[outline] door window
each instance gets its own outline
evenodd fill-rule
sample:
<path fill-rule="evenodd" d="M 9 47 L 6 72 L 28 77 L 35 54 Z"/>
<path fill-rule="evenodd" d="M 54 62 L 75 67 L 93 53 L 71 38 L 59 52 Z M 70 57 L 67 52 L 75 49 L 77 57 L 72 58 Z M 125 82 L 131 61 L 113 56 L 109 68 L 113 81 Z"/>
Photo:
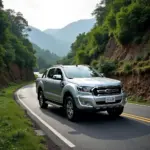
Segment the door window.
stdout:
<path fill-rule="evenodd" d="M 55 73 L 55 68 L 51 69 L 50 69 L 48 73 L 48 78 L 53 78 L 53 76 Z"/>
<path fill-rule="evenodd" d="M 57 68 L 55 74 L 56 75 L 61 75 L 61 78 L 63 78 L 63 75 L 61 69 Z"/>

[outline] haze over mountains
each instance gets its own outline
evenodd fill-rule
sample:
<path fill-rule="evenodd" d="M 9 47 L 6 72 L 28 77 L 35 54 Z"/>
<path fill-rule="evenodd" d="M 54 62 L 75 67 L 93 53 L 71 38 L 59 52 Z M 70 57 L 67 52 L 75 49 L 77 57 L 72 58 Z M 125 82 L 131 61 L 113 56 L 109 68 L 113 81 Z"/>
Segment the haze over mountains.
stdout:
<path fill-rule="evenodd" d="M 70 48 L 70 43 L 63 41 L 59 40 L 52 36 L 47 34 L 40 30 L 36 28 L 32 27 L 30 27 L 32 31 L 30 32 L 29 33 L 29 40 L 33 43 L 39 46 L 40 48 L 49 50 L 54 53 L 60 56 L 63 56 L 67 54 L 68 52 L 69 46 Z"/>
<path fill-rule="evenodd" d="M 39 29 L 32 27 L 30 27 L 32 31 L 30 32 L 29 33 L 29 40 L 33 43 L 34 43 L 43 49 L 45 49 L 49 50 L 54 53 L 58 55 L 59 56 L 64 56 L 69 52 L 71 44 L 75 41 L 76 37 L 77 36 L 81 33 L 90 31 L 91 29 L 94 25 L 96 21 L 94 20 L 96 19 L 86 19 L 84 20 L 80 20 L 76 22 L 74 22 L 68 25 L 61 29 L 47 29 L 43 31 L 39 30 Z"/>
<path fill-rule="evenodd" d="M 61 29 L 48 29 L 44 31 L 46 33 L 50 35 L 52 35 L 56 38 L 60 40 L 63 40 L 71 43 L 75 41 L 76 40 L 76 36 L 77 36 L 81 33 L 90 31 L 93 26 L 95 23 L 96 22 L 95 19 L 89 19 L 85 20 L 80 20 L 69 24 L 63 28 Z"/>

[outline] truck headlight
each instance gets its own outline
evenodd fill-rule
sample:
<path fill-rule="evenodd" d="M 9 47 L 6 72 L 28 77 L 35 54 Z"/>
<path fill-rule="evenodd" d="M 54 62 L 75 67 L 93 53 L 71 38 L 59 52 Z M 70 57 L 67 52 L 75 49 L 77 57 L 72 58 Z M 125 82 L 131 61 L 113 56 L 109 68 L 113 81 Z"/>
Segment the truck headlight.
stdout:
<path fill-rule="evenodd" d="M 79 92 L 91 92 L 92 87 L 84 86 L 78 86 L 77 89 Z"/>

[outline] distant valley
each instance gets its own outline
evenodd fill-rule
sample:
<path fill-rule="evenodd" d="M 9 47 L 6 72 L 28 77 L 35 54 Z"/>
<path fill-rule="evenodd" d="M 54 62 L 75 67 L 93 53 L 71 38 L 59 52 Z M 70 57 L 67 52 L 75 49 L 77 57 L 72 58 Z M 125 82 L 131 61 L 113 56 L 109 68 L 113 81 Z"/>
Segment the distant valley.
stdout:
<path fill-rule="evenodd" d="M 30 32 L 29 33 L 29 40 L 33 43 L 39 46 L 40 48 L 49 50 L 49 51 L 54 53 L 60 56 L 63 56 L 67 54 L 69 50 L 70 44 L 72 44 L 64 41 L 59 40 L 52 36 L 47 34 L 36 28 L 32 27 L 30 27 L 32 31 Z"/>
<path fill-rule="evenodd" d="M 81 33 L 85 32 L 85 33 L 91 30 L 91 29 L 94 25 L 96 21 L 94 20 L 96 19 L 88 19 L 84 20 L 80 20 L 72 23 L 68 25 L 61 29 L 47 29 L 43 31 L 40 30 L 34 27 L 30 27 L 32 31 L 30 32 L 29 33 L 29 40 L 33 43 L 37 45 L 42 49 L 46 49 L 55 54 L 61 57 L 65 56 L 70 51 L 70 47 L 73 42 L 75 41 L 76 37 L 77 36 Z"/>
<path fill-rule="evenodd" d="M 51 66 L 52 65 L 56 64 L 56 62 L 60 59 L 57 55 L 53 53 L 48 50 L 42 49 L 38 46 L 36 44 L 32 44 L 33 46 L 33 48 L 36 52 L 35 57 L 36 55 L 37 61 L 37 67 L 34 69 L 38 70 L 46 68 Z"/>

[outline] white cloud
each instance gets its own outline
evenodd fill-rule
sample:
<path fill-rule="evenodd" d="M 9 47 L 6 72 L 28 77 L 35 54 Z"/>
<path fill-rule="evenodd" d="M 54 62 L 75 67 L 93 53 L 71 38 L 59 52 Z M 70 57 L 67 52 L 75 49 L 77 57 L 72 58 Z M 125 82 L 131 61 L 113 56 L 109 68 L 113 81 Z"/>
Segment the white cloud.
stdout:
<path fill-rule="evenodd" d="M 14 11 L 19 11 L 23 13 L 24 17 L 28 20 L 29 24 L 42 30 L 48 28 L 60 28 L 66 25 L 71 22 L 81 19 L 91 18 L 92 17 L 91 14 L 94 9 L 96 5 L 100 0 L 4 0 L 4 6 L 7 10 L 9 8 L 16 10 Z"/>

